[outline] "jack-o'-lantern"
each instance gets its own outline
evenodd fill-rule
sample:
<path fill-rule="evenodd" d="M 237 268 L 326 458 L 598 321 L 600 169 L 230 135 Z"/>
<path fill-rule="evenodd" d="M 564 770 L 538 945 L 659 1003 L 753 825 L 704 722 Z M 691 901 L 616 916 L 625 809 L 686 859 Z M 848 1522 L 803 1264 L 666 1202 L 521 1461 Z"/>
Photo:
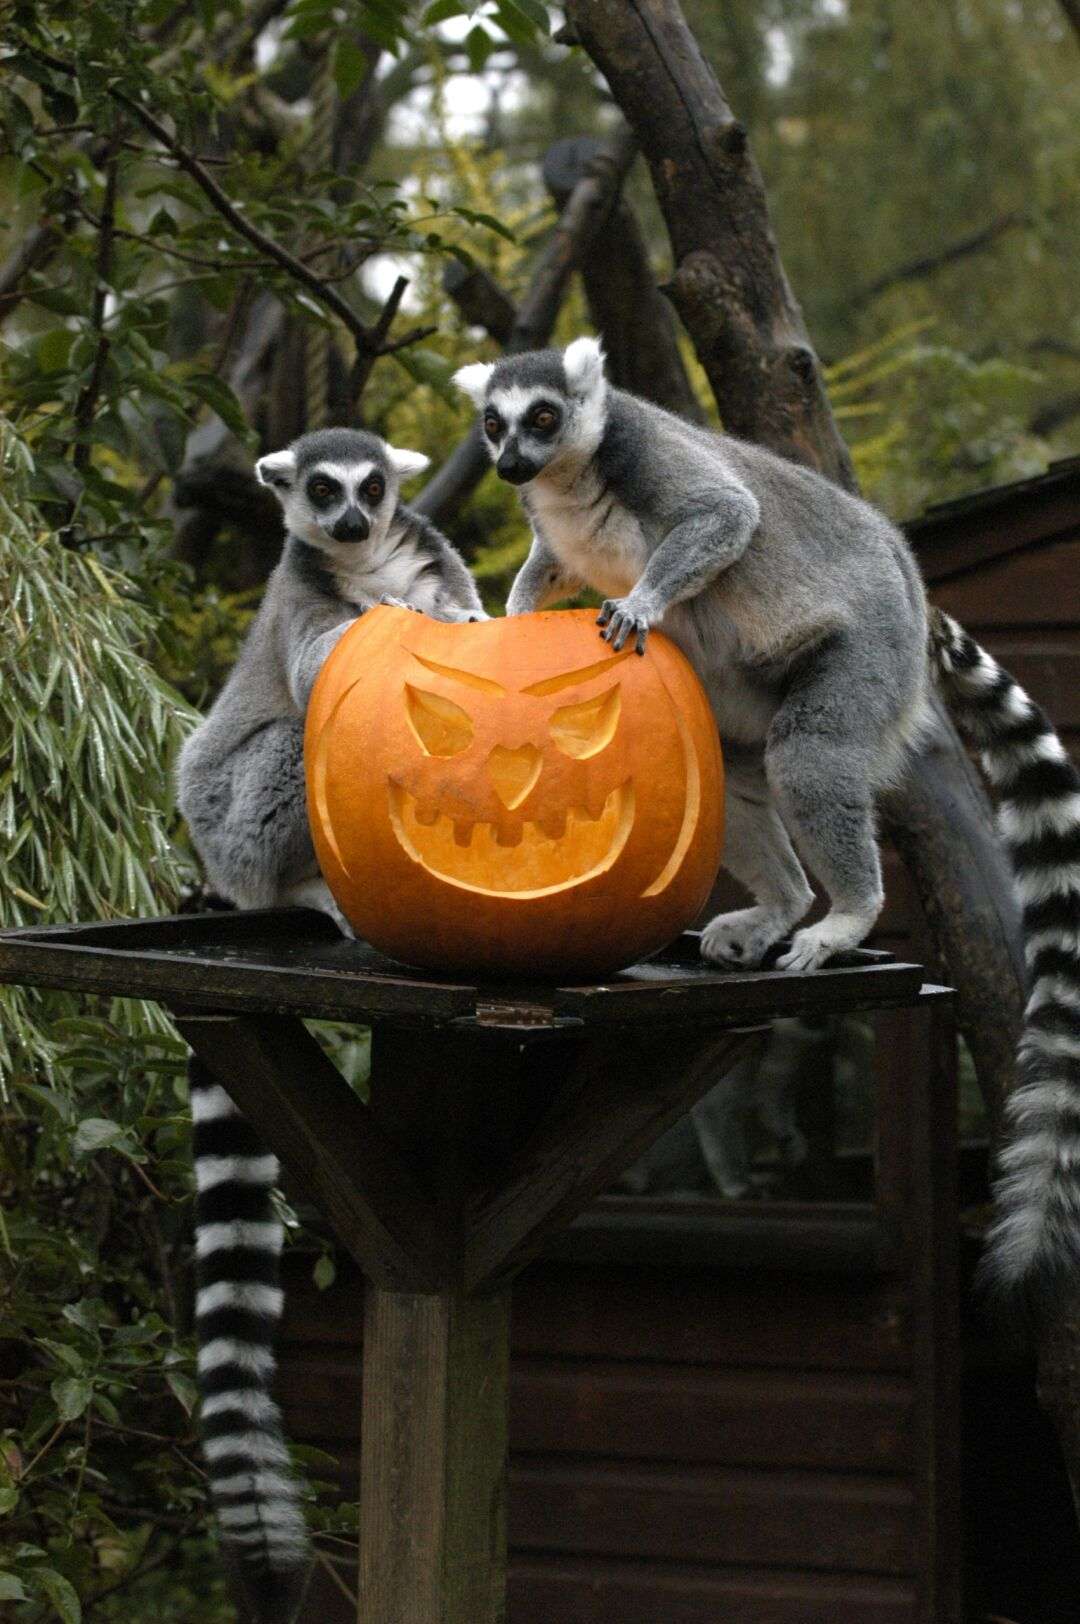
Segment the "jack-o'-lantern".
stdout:
<path fill-rule="evenodd" d="M 704 905 L 719 863 L 723 815 L 722 770 L 715 723 L 695 674 L 676 646 L 654 630 L 643 658 L 628 647 L 616 654 L 599 637 L 592 611 L 548 612 L 470 624 L 443 624 L 393 606 L 370 610 L 342 637 L 319 675 L 309 706 L 305 742 L 309 816 L 320 865 L 338 904 L 360 936 L 396 959 L 442 969 L 550 976 L 604 973 L 657 950 L 689 924 Z"/>

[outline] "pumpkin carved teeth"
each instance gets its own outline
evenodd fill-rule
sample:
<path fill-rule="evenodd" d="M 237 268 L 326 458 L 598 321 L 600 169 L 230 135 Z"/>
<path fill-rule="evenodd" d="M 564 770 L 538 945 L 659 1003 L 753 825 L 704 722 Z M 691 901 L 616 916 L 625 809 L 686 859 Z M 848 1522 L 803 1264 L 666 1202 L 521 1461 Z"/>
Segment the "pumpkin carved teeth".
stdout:
<path fill-rule="evenodd" d="M 612 867 L 627 841 L 634 819 L 634 792 L 629 781 L 610 792 L 595 816 L 584 806 L 545 818 L 543 824 L 530 820 L 501 822 L 469 821 L 440 814 L 432 818 L 430 803 L 421 803 L 401 785 L 389 782 L 389 817 L 401 846 L 414 861 L 443 880 L 467 890 L 492 895 L 531 897 L 564 889 Z"/>

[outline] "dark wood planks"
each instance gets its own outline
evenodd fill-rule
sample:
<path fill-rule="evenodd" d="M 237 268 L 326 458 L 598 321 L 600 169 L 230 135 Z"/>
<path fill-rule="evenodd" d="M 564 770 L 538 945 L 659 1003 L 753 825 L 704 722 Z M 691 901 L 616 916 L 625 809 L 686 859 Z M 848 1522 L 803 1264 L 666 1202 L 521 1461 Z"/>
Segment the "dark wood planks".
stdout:
<path fill-rule="evenodd" d="M 789 1567 L 898 1576 L 911 1573 L 914 1557 L 914 1498 L 911 1486 L 899 1480 L 835 1474 L 627 1465 L 609 1462 L 573 1464 L 549 1460 L 517 1462 L 511 1470 L 510 1539 L 515 1548 L 653 1560 Z"/>
<path fill-rule="evenodd" d="M 516 1353 L 574 1357 L 603 1357 L 616 1348 L 622 1358 L 709 1364 L 751 1365 L 772 1368 L 894 1370 L 907 1368 L 911 1357 L 905 1291 L 895 1280 L 869 1281 L 792 1276 L 782 1280 L 734 1273 L 677 1275 L 669 1271 L 578 1268 L 543 1263 L 526 1273 L 515 1302 L 513 1345 Z"/>
<path fill-rule="evenodd" d="M 433 1024 L 476 1016 L 489 1024 L 516 1024 L 515 1010 L 524 1002 L 540 1015 L 613 1024 L 702 1021 L 719 1027 L 814 1007 L 861 1008 L 915 1000 L 921 979 L 918 967 L 884 963 L 880 954 L 852 953 L 841 965 L 798 978 L 778 972 L 728 972 L 701 964 L 694 936 L 686 936 L 657 958 L 596 983 L 560 988 L 547 984 L 474 985 L 402 967 L 376 953 L 368 944 L 341 939 L 323 916 L 308 910 L 270 910 L 244 915 L 224 913 L 0 931 L 0 981 L 151 999 L 201 1009 L 242 1012 L 291 1012 L 310 1017 L 411 1022 L 430 1030 Z"/>
<path fill-rule="evenodd" d="M 898 1474 L 911 1470 L 914 1397 L 910 1380 L 886 1376 L 685 1367 L 605 1361 L 566 1362 L 534 1358 L 514 1360 L 510 1388 L 510 1445 L 521 1454 L 781 1468 L 848 1470 L 877 1474 Z M 353 1354 L 305 1344 L 285 1350 L 276 1385 L 293 1435 L 334 1450 L 353 1426 L 359 1436 L 360 1379 Z M 356 1469 L 357 1450 L 352 1446 L 341 1454 L 346 1476 Z"/>
<path fill-rule="evenodd" d="M 628 1360 L 823 1370 L 902 1371 L 911 1367 L 910 1324 L 907 1288 L 895 1279 L 795 1276 L 782 1279 L 735 1272 L 676 1273 L 670 1270 L 596 1267 L 544 1262 L 529 1266 L 515 1289 L 512 1344 L 515 1355 L 581 1359 L 617 1357 Z M 303 1289 L 287 1259 L 286 1331 L 300 1340 L 335 1347 L 357 1347 L 362 1333 L 363 1287 L 351 1272 L 343 1271 L 338 1284 L 325 1294 Z"/>
<path fill-rule="evenodd" d="M 672 1624 L 826 1624 L 915 1624 L 914 1597 L 910 1585 L 894 1580 L 790 1572 L 716 1571 L 704 1567 L 584 1561 L 561 1557 L 514 1557 L 510 1570 L 510 1624 Z"/>
<path fill-rule="evenodd" d="M 561 1229 L 715 1084 L 715 1079 L 758 1044 L 759 1033 L 731 1032 L 713 1041 L 694 1035 L 693 1026 L 687 1035 L 645 1033 L 624 1046 L 616 1035 L 588 1036 L 572 1058 L 569 1075 L 561 1078 L 549 1109 L 475 1211 L 465 1254 L 465 1282 L 470 1289 L 487 1289 L 536 1253 L 546 1236 Z"/>
<path fill-rule="evenodd" d="M 1080 537 L 1055 542 L 999 559 L 967 575 L 937 583 L 933 595 L 935 603 L 969 625 L 1011 627 L 1045 625 L 1070 626 L 1080 621 Z"/>

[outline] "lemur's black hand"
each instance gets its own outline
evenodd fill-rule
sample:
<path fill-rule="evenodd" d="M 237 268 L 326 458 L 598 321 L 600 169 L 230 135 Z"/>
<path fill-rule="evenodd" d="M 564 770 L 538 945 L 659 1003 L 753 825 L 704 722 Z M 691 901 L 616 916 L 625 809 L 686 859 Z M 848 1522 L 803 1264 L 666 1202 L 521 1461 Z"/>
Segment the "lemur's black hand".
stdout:
<path fill-rule="evenodd" d="M 614 651 L 620 651 L 630 635 L 634 635 L 637 655 L 644 655 L 650 622 L 643 616 L 630 609 L 628 599 L 604 600 L 596 623 L 602 628 L 601 637 L 610 643 Z"/>

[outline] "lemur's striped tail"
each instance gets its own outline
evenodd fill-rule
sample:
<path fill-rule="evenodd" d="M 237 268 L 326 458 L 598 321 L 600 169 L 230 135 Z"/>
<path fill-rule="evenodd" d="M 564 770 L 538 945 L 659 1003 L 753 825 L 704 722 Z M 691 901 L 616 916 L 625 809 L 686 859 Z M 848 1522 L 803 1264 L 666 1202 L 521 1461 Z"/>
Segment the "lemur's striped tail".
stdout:
<path fill-rule="evenodd" d="M 196 1321 L 203 1446 L 222 1545 L 232 1571 L 243 1624 L 291 1624 L 300 1603 L 309 1551 L 298 1485 L 292 1474 L 277 1407 L 270 1396 L 275 1335 L 283 1304 L 278 1269 L 284 1230 L 272 1207 L 272 1190 L 279 1176 L 278 1163 L 197 1057 L 189 1062 L 196 1184 Z"/>
<path fill-rule="evenodd" d="M 1067 1282 L 1080 1279 L 1080 777 L 1046 715 L 1017 684 L 954 620 L 936 610 L 931 617 L 932 654 L 951 714 L 980 752 L 981 762 L 999 796 L 998 827 L 1012 863 L 1020 901 L 1030 989 L 1019 1046 L 1017 1078 L 1006 1105 L 1003 1142 L 995 1179 L 996 1212 L 989 1234 L 981 1275 L 989 1290 L 1030 1314 L 1049 1310 Z"/>

